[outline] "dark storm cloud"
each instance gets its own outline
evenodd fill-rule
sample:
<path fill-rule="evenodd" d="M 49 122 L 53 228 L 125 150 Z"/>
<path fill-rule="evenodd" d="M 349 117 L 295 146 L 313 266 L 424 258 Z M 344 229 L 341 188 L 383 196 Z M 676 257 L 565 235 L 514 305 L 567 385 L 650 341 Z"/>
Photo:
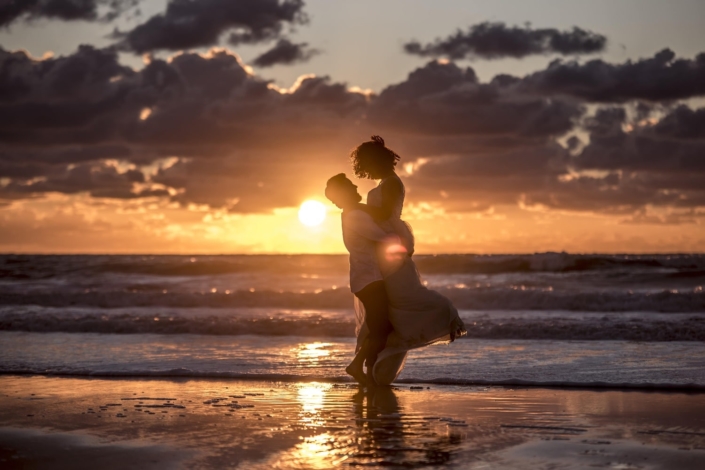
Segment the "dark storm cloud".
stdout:
<path fill-rule="evenodd" d="M 306 19 L 303 0 L 170 0 L 164 13 L 156 15 L 130 31 L 125 33 L 122 42 L 123 47 L 138 53 L 142 53 L 157 50 L 179 50 L 216 45 L 223 34 L 228 31 L 234 30 L 229 37 L 230 44 L 251 43 L 278 38 L 286 24 L 292 25 L 304 23 Z"/>
<path fill-rule="evenodd" d="M 128 9 L 137 5 L 140 0 L 3 0 L 0 4 L 0 26 L 7 26 L 16 21 L 22 19 L 29 20 L 39 18 L 45 18 L 69 21 L 74 20 L 84 20 L 93 21 L 98 20 L 109 21 L 114 19 L 121 13 Z M 101 9 L 105 11 L 101 17 Z"/>
<path fill-rule="evenodd" d="M 276 65 L 288 65 L 298 63 L 306 62 L 315 55 L 320 52 L 315 49 L 309 49 L 307 43 L 293 43 L 287 39 L 283 38 L 278 41 L 272 48 L 254 59 L 253 65 L 260 67 L 270 67 Z"/>
<path fill-rule="evenodd" d="M 562 31 L 552 28 L 534 29 L 529 26 L 521 27 L 509 27 L 503 23 L 484 22 L 470 27 L 467 31 L 459 31 L 448 37 L 423 45 L 415 40 L 405 44 L 404 49 L 407 53 L 424 57 L 446 57 L 454 60 L 477 57 L 488 59 L 496 59 L 508 57 L 520 58 L 532 55 L 552 53 L 566 55 L 597 53 L 604 50 L 607 42 L 606 36 L 575 27 L 571 30 Z"/>
<path fill-rule="evenodd" d="M 686 99 L 705 95 L 705 53 L 701 53 L 693 60 L 676 57 L 674 52 L 665 48 L 651 58 L 617 64 L 611 64 L 598 59 L 582 64 L 576 61 L 566 62 L 556 61 L 550 64 L 547 69 L 532 74 L 521 80 L 520 85 L 523 90 L 552 96 L 559 95 L 568 95 L 591 102 L 619 103 L 634 100 L 642 100 L 655 102 Z"/>

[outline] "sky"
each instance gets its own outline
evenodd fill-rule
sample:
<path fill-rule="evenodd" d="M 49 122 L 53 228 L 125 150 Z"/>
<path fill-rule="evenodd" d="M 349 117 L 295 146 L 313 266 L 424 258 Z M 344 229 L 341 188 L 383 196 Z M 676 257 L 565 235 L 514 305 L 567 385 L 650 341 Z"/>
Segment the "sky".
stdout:
<path fill-rule="evenodd" d="M 414 227 L 418 253 L 526 253 L 551 251 L 619 253 L 705 252 L 705 3 L 698 0 L 551 1 L 306 0 L 0 0 L 0 252 L 57 253 L 343 253 L 339 211 L 324 199 L 325 179 L 342 171 L 352 176 L 349 151 L 375 133 L 402 157 L 397 170 L 408 189 L 403 217 Z M 305 200 L 325 202 L 329 211 L 323 224 L 311 228 L 300 223 L 296 212 Z M 355 180 L 364 196 L 377 182 Z"/>

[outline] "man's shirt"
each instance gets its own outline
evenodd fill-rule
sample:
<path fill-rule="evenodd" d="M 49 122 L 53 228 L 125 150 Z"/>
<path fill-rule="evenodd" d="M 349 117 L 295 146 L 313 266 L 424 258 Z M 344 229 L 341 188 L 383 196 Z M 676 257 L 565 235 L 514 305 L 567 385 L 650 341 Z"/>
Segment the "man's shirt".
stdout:
<path fill-rule="evenodd" d="M 389 236 L 373 220 L 371 216 L 359 209 L 344 211 L 341 218 L 342 224 L 343 241 L 350 254 L 350 285 L 352 293 L 358 292 L 371 283 L 383 279 L 378 263 L 377 252 L 377 243 L 382 241 Z"/>

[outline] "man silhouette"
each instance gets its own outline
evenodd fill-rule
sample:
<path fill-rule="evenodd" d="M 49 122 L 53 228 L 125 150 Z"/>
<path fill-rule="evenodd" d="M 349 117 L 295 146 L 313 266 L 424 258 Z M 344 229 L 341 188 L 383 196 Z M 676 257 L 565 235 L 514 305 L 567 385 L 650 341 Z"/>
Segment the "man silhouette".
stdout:
<path fill-rule="evenodd" d="M 344 243 L 350 254 L 350 287 L 355 296 L 361 301 L 365 309 L 365 322 L 369 330 L 369 335 L 353 361 L 345 370 L 359 382 L 364 383 L 365 377 L 362 365 L 363 360 L 367 368 L 367 383 L 374 384 L 372 373 L 378 354 L 384 349 L 388 335 L 394 330 L 389 319 L 388 299 L 378 260 L 380 244 L 399 243 L 399 238 L 395 235 L 385 233 L 366 212 L 360 209 L 361 197 L 357 191 L 357 186 L 342 173 L 329 178 L 326 187 L 325 194 L 335 205 L 343 210 L 341 218 Z"/>

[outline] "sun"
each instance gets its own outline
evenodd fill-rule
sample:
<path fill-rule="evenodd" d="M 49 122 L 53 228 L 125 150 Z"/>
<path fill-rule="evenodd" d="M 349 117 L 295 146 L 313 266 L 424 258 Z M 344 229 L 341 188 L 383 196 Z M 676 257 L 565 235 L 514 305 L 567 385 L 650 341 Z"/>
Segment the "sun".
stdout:
<path fill-rule="evenodd" d="M 301 223 L 307 226 L 318 226 L 325 220 L 326 214 L 326 208 L 324 204 L 318 201 L 312 200 L 307 200 L 301 204 L 298 214 L 299 219 Z"/>

